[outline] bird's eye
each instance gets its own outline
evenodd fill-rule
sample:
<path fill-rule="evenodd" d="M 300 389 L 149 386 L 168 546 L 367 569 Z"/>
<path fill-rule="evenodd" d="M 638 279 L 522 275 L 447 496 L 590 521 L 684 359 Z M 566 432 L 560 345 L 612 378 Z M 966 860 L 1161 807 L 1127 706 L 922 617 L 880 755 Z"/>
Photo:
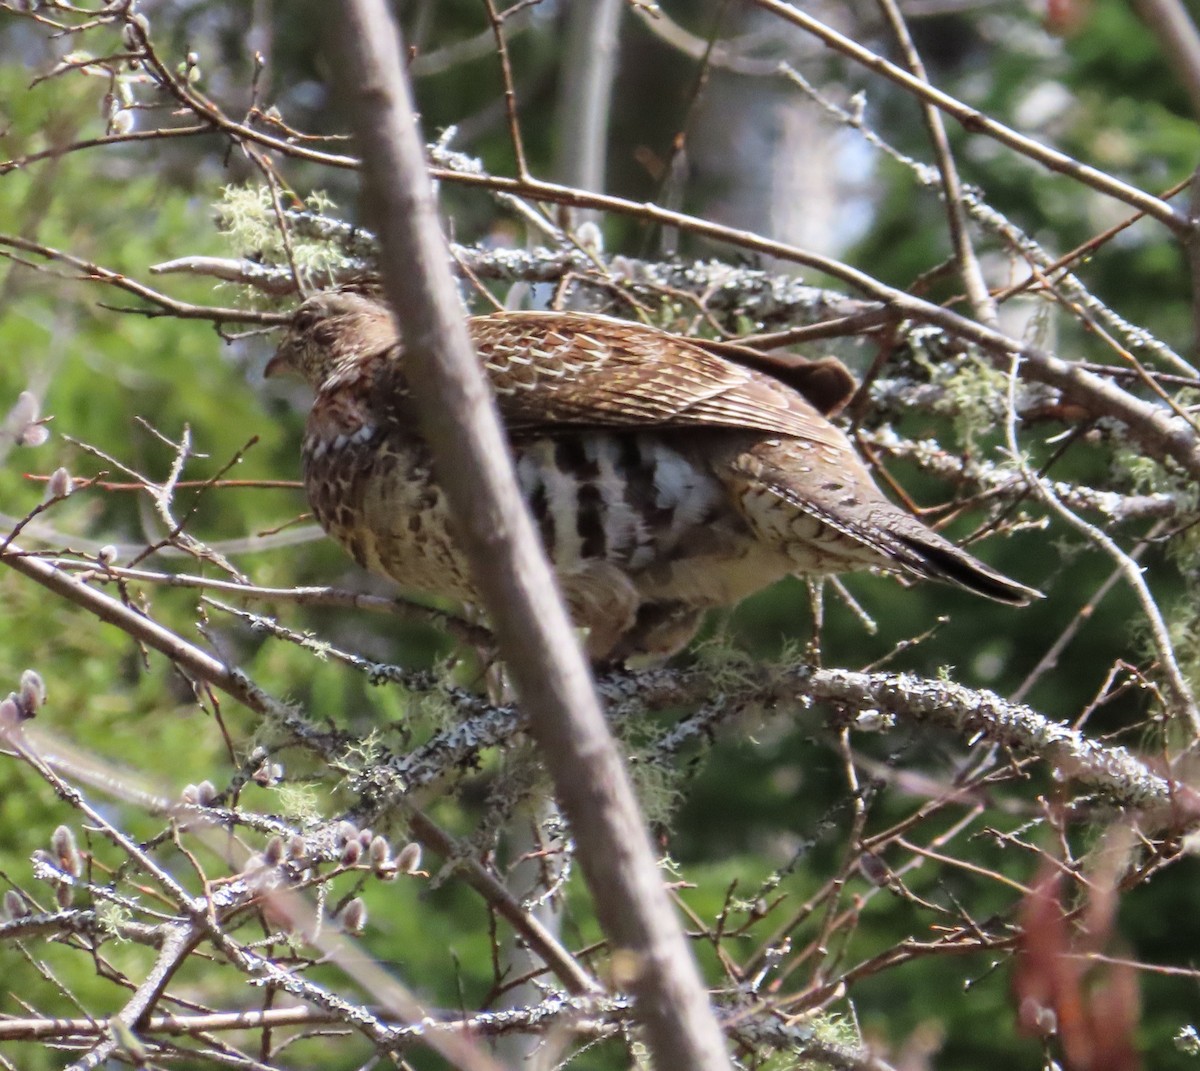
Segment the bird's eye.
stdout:
<path fill-rule="evenodd" d="M 299 332 L 308 332 L 320 318 L 318 311 L 309 306 L 305 305 L 299 308 L 295 313 L 292 321 L 293 329 Z"/>

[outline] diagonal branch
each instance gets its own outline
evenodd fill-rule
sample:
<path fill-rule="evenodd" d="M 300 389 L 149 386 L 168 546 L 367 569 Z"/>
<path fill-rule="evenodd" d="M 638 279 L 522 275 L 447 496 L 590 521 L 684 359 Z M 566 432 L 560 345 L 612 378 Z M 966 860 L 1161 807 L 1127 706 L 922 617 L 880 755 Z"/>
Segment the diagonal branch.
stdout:
<path fill-rule="evenodd" d="M 967 131 L 986 135 L 1053 171 L 1063 174 L 1143 211 L 1178 234 L 1185 235 L 1195 228 L 1193 222 L 1176 211 L 1166 202 L 1063 153 L 1040 144 L 943 92 L 885 59 L 783 0 L 751 0 L 758 6 L 775 14 L 810 33 L 829 47 L 897 84 L 956 119 Z"/>
<path fill-rule="evenodd" d="M 500 648 L 534 735 L 545 755 L 578 845 L 580 860 L 622 979 L 629 984 L 657 1066 L 717 1071 L 730 1068 L 723 1035 L 667 894 L 628 777 L 606 725 L 566 613 L 518 491 L 501 429 L 472 349 L 450 269 L 402 62 L 398 30 L 382 0 L 349 0 L 330 15 L 328 24 L 339 47 L 338 72 L 354 72 L 342 87 L 348 114 L 356 119 L 363 154 L 366 208 L 380 230 L 385 290 L 401 321 L 415 399 L 473 578 L 494 621 Z"/>
<path fill-rule="evenodd" d="M 119 628 L 138 641 L 163 654 L 185 670 L 295 734 L 299 740 L 312 736 L 311 731 L 286 705 L 268 695 L 240 671 L 220 661 L 120 601 L 98 591 L 43 560 L 24 554 L 12 545 L 0 553 L 0 561 L 109 624 Z M 468 883 L 482 894 L 544 960 L 572 993 L 593 991 L 595 986 L 558 942 L 529 916 L 507 893 L 498 896 L 496 885 L 481 867 L 464 864 L 459 867 Z M 414 832 L 426 847 L 441 854 L 455 854 L 451 839 L 417 809 L 408 814 Z"/>
<path fill-rule="evenodd" d="M 997 325 L 996 305 L 989 292 L 967 228 L 966 214 L 963 208 L 963 190 L 941 114 L 930 102 L 921 100 L 920 105 L 941 178 L 943 197 L 951 239 L 961 276 L 977 318 L 993 327 Z M 926 71 L 896 0 L 877 0 L 897 40 L 912 74 L 923 82 L 928 82 Z"/>

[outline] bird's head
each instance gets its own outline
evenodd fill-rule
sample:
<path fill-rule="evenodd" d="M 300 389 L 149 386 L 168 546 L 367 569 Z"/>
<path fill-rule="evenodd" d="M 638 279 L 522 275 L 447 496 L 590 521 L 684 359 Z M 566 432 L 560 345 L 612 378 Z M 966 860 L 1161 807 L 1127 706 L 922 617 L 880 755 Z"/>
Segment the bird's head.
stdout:
<path fill-rule="evenodd" d="M 269 377 L 285 371 L 297 372 L 317 391 L 336 371 L 358 364 L 365 358 L 389 348 L 398 341 L 398 333 L 389 308 L 380 301 L 358 292 L 346 290 L 322 292 L 309 297 L 294 313 L 275 354 L 266 366 L 265 375 Z"/>

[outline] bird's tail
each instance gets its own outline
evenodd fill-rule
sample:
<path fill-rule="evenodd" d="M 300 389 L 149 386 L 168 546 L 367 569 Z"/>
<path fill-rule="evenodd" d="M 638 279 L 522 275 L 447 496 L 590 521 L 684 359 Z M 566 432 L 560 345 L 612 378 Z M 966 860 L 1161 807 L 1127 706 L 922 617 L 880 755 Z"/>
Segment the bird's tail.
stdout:
<path fill-rule="evenodd" d="M 797 563 L 797 573 L 834 573 L 871 567 L 888 569 L 950 584 L 1004 604 L 1025 605 L 1042 594 L 999 573 L 923 524 L 920 520 L 887 500 L 871 481 L 849 446 L 833 452 L 834 442 L 824 458 L 773 444 L 757 444 L 717 470 L 732 492 L 745 519 L 763 540 L 780 548 Z M 813 472 L 823 460 L 825 471 Z"/>
<path fill-rule="evenodd" d="M 981 596 L 1000 602 L 1018 606 L 1028 605 L 1032 600 L 1043 597 L 1041 592 L 1010 579 L 931 531 L 917 532 L 892 532 L 891 538 L 909 553 L 900 555 L 910 571 L 927 578 L 947 582 Z"/>

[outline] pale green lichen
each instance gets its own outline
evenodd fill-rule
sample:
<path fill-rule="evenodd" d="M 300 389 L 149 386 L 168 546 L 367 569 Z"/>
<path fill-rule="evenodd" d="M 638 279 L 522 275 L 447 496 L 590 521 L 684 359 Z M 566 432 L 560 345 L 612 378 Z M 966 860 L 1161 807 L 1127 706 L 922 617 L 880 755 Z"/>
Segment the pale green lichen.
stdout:
<path fill-rule="evenodd" d="M 960 448 L 971 453 L 981 452 L 981 443 L 995 439 L 1008 410 L 1010 374 L 973 348 L 949 349 L 941 332 L 931 328 L 915 328 L 907 332 L 908 353 L 913 364 L 924 373 L 931 385 L 941 389 L 932 409 L 951 420 L 954 437 Z"/>
<path fill-rule="evenodd" d="M 1155 458 L 1136 446 L 1121 446 L 1114 451 L 1113 470 L 1121 485 L 1121 489 L 1134 494 L 1169 494 L 1177 500 L 1180 514 L 1194 513 L 1200 508 L 1200 488 L 1193 477 L 1171 464 Z M 1171 541 L 1174 551 L 1195 554 L 1200 537 L 1190 525 L 1182 534 L 1184 538 Z M 1173 397 L 1174 405 L 1182 411 L 1194 410 L 1200 399 L 1200 392 L 1192 390 L 1179 390 Z"/>
<path fill-rule="evenodd" d="M 802 1021 L 788 1023 L 789 1032 L 796 1038 L 795 1044 L 788 1047 L 778 1046 L 773 1053 L 754 1065 L 764 1071 L 826 1071 L 832 1065 L 828 1055 L 830 1050 L 844 1052 L 847 1057 L 864 1052 L 861 1034 L 852 1018 L 834 1013 L 816 1013 Z M 821 1051 L 821 1055 L 809 1057 L 804 1056 L 805 1049 Z"/>
<path fill-rule="evenodd" d="M 270 190 L 267 186 L 230 186 L 223 187 L 221 200 L 216 205 L 218 225 L 236 254 L 269 265 L 289 264 L 288 249 Z M 292 232 L 290 239 L 291 261 L 302 278 L 322 279 L 336 276 L 349 259 L 335 242 L 318 240 Z M 315 191 L 304 198 L 304 207 L 315 213 L 327 214 L 337 206 L 323 191 Z M 285 208 L 295 207 L 290 195 L 280 194 Z"/>
<path fill-rule="evenodd" d="M 961 360 L 940 365 L 934 371 L 933 382 L 943 388 L 944 393 L 934 409 L 951 417 L 955 437 L 961 448 L 973 452 L 977 452 L 981 440 L 995 435 L 998 420 L 1003 418 L 1008 394 L 1008 376 L 984 359 L 972 354 L 964 356 Z"/>
<path fill-rule="evenodd" d="M 677 766 L 655 760 L 653 742 L 642 745 L 625 742 L 629 752 L 629 769 L 635 794 L 650 825 L 664 825 L 672 818 L 683 797 L 680 786 L 683 774 Z"/>
<path fill-rule="evenodd" d="M 360 738 L 353 738 L 346 746 L 339 764 L 340 768 L 351 771 L 356 771 L 369 768 L 382 760 L 385 750 L 379 730 L 375 730 Z"/>
<path fill-rule="evenodd" d="M 711 683 L 710 693 L 736 693 L 749 691 L 759 686 L 764 677 L 804 661 L 804 646 L 798 642 L 787 642 L 778 659 L 770 660 L 754 657 L 746 650 L 736 647 L 729 637 L 719 632 L 693 647 L 693 656 L 706 672 Z"/>
<path fill-rule="evenodd" d="M 409 726 L 427 728 L 435 732 L 443 732 L 454 728 L 462 722 L 463 716 L 454 703 L 451 697 L 442 691 L 432 691 L 427 693 L 411 695 L 408 702 L 405 721 Z"/>
<path fill-rule="evenodd" d="M 295 820 L 302 824 L 314 823 L 320 820 L 324 813 L 325 800 L 323 794 L 317 791 L 314 787 L 294 782 L 283 782 L 275 790 L 276 807 L 280 816 Z"/>
<path fill-rule="evenodd" d="M 123 933 L 124 925 L 131 920 L 131 911 L 123 905 L 111 901 L 101 900 L 95 904 L 95 916 L 98 928 L 101 932 L 122 943 L 127 942 L 128 938 Z"/>
<path fill-rule="evenodd" d="M 861 1050 L 863 1046 L 861 1034 L 856 1023 L 852 1018 L 834 1013 L 822 1013 L 813 1016 L 808 1025 L 812 1028 L 814 1040 L 823 1044 L 854 1050 Z M 828 1062 L 823 1061 L 801 1061 L 797 1071 L 829 1067 Z"/>

